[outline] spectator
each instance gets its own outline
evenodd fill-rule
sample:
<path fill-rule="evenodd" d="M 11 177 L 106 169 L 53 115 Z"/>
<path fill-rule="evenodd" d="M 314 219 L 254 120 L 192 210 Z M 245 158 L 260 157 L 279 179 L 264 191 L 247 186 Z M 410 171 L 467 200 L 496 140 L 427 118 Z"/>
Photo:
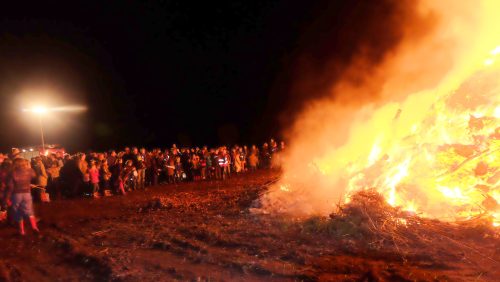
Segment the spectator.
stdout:
<path fill-rule="evenodd" d="M 269 168 L 270 166 L 270 161 L 271 157 L 269 149 L 268 143 L 264 143 L 262 147 L 260 158 L 260 164 L 261 164 L 263 168 Z"/>
<path fill-rule="evenodd" d="M 226 148 L 224 147 L 221 148 L 219 155 L 219 159 L 218 161 L 220 166 L 222 170 L 222 175 L 221 179 L 225 179 L 230 177 L 230 167 L 231 163 L 229 153 L 228 153 Z"/>
<path fill-rule="evenodd" d="M 250 149 L 246 146 L 235 146 L 230 148 L 223 146 L 216 149 L 204 147 L 188 148 L 178 148 L 174 143 L 171 149 L 164 150 L 156 149 L 149 152 L 144 148 L 138 150 L 136 146 L 131 149 L 126 147 L 124 151 L 118 152 L 111 150 L 107 153 L 88 151 L 87 154 L 79 153 L 73 156 L 60 152 L 47 156 L 40 156 L 33 159 L 32 167 L 35 174 L 34 183 L 40 187 L 49 189 L 50 193 L 58 198 L 61 196 L 70 197 L 83 194 L 90 194 L 97 198 L 107 190 L 113 190 L 118 194 L 125 194 L 126 190 L 133 190 L 152 185 L 157 185 L 160 180 L 169 183 L 176 183 L 184 181 L 196 181 L 208 179 L 224 180 L 230 177 L 232 172 L 240 173 L 245 172 L 249 168 L 253 171 L 259 167 L 266 168 L 273 167 L 280 168 L 282 160 L 282 153 L 285 146 L 284 142 L 278 143 L 271 138 L 270 145 L 264 143 L 260 151 L 254 144 Z M 11 173 L 10 168 L 10 159 L 4 157 L 0 153 L 0 210 L 6 208 L 6 202 L 7 182 Z M 15 148 L 10 155 L 15 158 L 21 153 Z"/>
<path fill-rule="evenodd" d="M 175 175 L 175 162 L 173 158 L 169 158 L 167 162 L 167 174 L 168 180 L 167 178 L 168 183 L 174 183 L 176 182 Z"/>
<path fill-rule="evenodd" d="M 100 187 L 103 195 L 106 195 L 106 191 L 112 190 L 111 189 L 111 179 L 112 173 L 111 173 L 109 168 L 108 161 L 105 159 L 101 161 L 101 164 L 99 172 L 100 182 Z"/>
<path fill-rule="evenodd" d="M 257 151 L 252 151 L 251 155 L 249 156 L 248 161 L 249 167 L 251 171 L 255 171 L 257 168 L 259 164 L 259 159 L 257 153 Z"/>
<path fill-rule="evenodd" d="M 134 160 L 130 159 L 126 161 L 121 174 L 121 177 L 125 191 L 131 191 L 137 189 L 136 185 L 137 183 L 137 171 L 133 164 L 133 161 Z"/>
<path fill-rule="evenodd" d="M 48 175 L 47 175 L 44 163 L 42 161 L 41 157 L 36 157 L 34 160 L 34 165 L 33 167 L 36 174 L 36 185 L 44 189 L 46 189 L 48 182 Z"/>
<path fill-rule="evenodd" d="M 107 158 L 107 162 L 109 167 L 110 167 L 114 166 L 117 159 L 117 155 L 115 150 L 110 150 Z"/>
<path fill-rule="evenodd" d="M 58 161 L 55 157 L 55 154 L 54 157 L 52 161 L 48 163 L 49 167 L 46 169 L 48 176 L 48 183 L 47 188 L 50 194 L 54 195 L 56 199 L 61 197 L 60 185 L 59 187 L 60 170 L 61 168 Z"/>
<path fill-rule="evenodd" d="M 146 171 L 146 166 L 145 162 L 146 156 L 146 150 L 142 147 L 140 153 L 135 147 L 134 149 L 134 156 L 136 160 L 135 167 L 137 171 L 137 188 L 140 189 L 145 189 Z"/>
<path fill-rule="evenodd" d="M 38 233 L 39 231 L 34 213 L 31 192 L 31 181 L 36 175 L 34 170 L 30 168 L 27 160 L 19 158 L 14 160 L 13 169 L 9 177 L 7 187 L 7 204 L 11 205 L 11 209 L 15 222 L 17 222 L 20 235 L 25 235 L 24 223 L 24 219 L 29 219 L 33 231 Z"/>
<path fill-rule="evenodd" d="M 200 162 L 200 158 L 197 153 L 192 153 L 191 156 L 191 166 L 192 180 L 199 180 L 200 178 L 201 173 Z"/>
<path fill-rule="evenodd" d="M 68 157 L 64 165 L 60 171 L 60 179 L 61 191 L 64 196 L 68 197 L 72 197 L 78 195 L 82 191 L 83 183 L 83 174 L 79 166 L 80 162 L 79 156 L 72 158 Z"/>
<path fill-rule="evenodd" d="M 246 170 L 246 162 L 247 158 L 246 151 L 244 148 L 239 148 L 239 157 L 241 165 L 241 171 L 245 172 Z"/>
<path fill-rule="evenodd" d="M 240 152 L 238 148 L 238 150 L 234 149 L 234 164 L 235 172 L 238 173 L 242 172 L 242 162 L 240 156 Z"/>
<path fill-rule="evenodd" d="M 82 153 L 78 158 L 78 166 L 82 174 L 82 178 L 83 184 L 81 188 L 80 186 L 80 190 L 79 193 L 87 193 L 88 190 L 89 192 L 90 186 L 90 180 L 88 170 L 88 163 L 86 159 L 86 155 Z"/>
<path fill-rule="evenodd" d="M 119 194 L 125 195 L 126 193 L 124 188 L 123 169 L 123 159 L 118 157 L 112 170 L 112 182 L 115 188 L 116 193 Z"/>
<path fill-rule="evenodd" d="M 99 170 L 96 165 L 96 160 L 92 160 L 88 172 L 90 180 L 92 195 L 95 198 L 99 198 L 99 180 L 100 182 Z"/>
<path fill-rule="evenodd" d="M 5 211 L 7 208 L 7 204 L 8 200 L 6 196 L 7 190 L 7 186 L 8 178 L 11 172 L 12 166 L 12 161 L 9 159 L 5 159 L 2 163 L 0 167 L 0 211 Z"/>

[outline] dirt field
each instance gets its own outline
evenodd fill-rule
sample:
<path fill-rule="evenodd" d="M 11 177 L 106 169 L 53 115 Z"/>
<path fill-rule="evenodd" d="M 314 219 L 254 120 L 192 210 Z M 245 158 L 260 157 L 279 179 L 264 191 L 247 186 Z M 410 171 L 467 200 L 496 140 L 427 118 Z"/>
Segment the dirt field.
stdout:
<path fill-rule="evenodd" d="M 340 240 L 326 234 L 312 232 L 302 221 L 269 215 L 257 215 L 248 211 L 252 203 L 266 188 L 266 184 L 278 177 L 278 172 L 261 171 L 229 179 L 225 182 L 202 182 L 154 187 L 146 191 L 133 192 L 126 196 L 116 196 L 94 200 L 86 199 L 58 201 L 37 206 L 37 214 L 40 218 L 41 237 L 33 235 L 29 229 L 26 238 L 20 238 L 12 226 L 0 226 L 0 281 L 259 281 L 497 281 L 500 276 L 500 244 L 497 236 L 488 233 L 479 241 L 462 232 L 450 232 L 447 237 L 427 248 L 415 247 L 414 251 L 402 253 L 395 248 L 373 249 L 366 247 L 368 242 L 361 242 L 347 238 Z"/>

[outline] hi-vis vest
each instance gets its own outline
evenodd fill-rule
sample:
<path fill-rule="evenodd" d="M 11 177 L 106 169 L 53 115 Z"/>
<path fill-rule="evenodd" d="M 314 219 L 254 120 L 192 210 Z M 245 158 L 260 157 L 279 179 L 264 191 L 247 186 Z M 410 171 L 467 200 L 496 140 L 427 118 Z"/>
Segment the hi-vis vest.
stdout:
<path fill-rule="evenodd" d="M 227 156 L 223 156 L 225 157 L 220 157 L 218 158 L 218 162 L 219 166 L 226 166 L 228 163 Z"/>

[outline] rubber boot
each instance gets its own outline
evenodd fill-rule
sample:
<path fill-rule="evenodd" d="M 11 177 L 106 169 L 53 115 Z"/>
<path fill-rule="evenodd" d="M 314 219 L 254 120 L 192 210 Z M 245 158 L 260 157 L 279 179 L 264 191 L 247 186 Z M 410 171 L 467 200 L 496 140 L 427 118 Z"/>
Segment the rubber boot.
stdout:
<path fill-rule="evenodd" d="M 20 220 L 18 223 L 18 230 L 20 235 L 24 236 L 25 234 L 24 224 L 24 220 Z"/>
<path fill-rule="evenodd" d="M 29 217 L 32 229 L 34 231 L 37 233 L 39 233 L 40 232 L 37 226 L 37 222 L 35 217 L 33 216 L 31 216 Z"/>
<path fill-rule="evenodd" d="M 119 191 L 123 194 L 121 195 L 126 195 L 126 192 L 125 191 L 123 182 L 120 182 L 119 185 Z"/>

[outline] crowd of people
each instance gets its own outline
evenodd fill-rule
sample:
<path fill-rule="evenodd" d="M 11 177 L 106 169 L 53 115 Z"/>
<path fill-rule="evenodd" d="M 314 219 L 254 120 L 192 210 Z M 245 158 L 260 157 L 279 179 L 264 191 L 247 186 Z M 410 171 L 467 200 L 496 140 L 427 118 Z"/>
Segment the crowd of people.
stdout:
<path fill-rule="evenodd" d="M 0 157 L 0 208 L 4 215 L 9 210 L 10 218 L 18 224 L 20 233 L 24 234 L 24 220 L 28 218 L 34 231 L 38 231 L 33 211 L 32 200 L 33 188 L 40 192 L 38 196 L 48 194 L 53 199 L 87 196 L 94 198 L 116 194 L 125 195 L 130 191 L 160 184 L 173 184 L 182 182 L 214 180 L 225 180 L 233 175 L 255 170 L 259 168 L 280 168 L 282 160 L 282 155 L 285 145 L 283 141 L 279 143 L 272 139 L 268 143 L 264 143 L 260 148 L 254 145 L 250 147 L 236 145 L 232 147 L 224 146 L 209 149 L 205 146 L 201 148 L 179 148 L 174 144 L 170 149 L 162 150 L 158 148 L 151 150 L 134 147 L 125 147 L 123 151 L 93 152 L 70 154 L 57 153 L 37 156 L 29 160 L 22 158 L 19 150 L 15 149 L 8 156 Z"/>

